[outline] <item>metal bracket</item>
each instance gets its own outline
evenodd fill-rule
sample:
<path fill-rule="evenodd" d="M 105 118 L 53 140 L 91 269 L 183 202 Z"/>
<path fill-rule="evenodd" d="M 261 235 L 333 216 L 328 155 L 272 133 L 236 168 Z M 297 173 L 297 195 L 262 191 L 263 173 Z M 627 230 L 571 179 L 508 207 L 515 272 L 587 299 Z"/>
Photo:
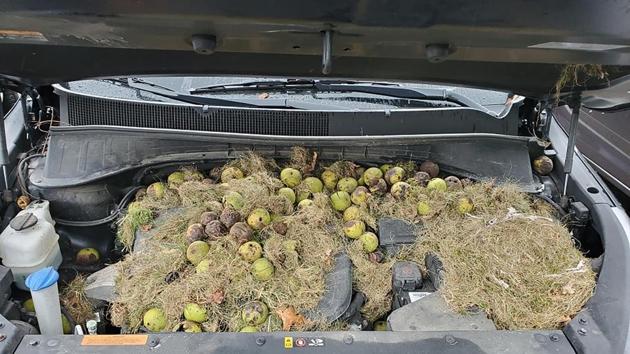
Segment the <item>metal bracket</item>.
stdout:
<path fill-rule="evenodd" d="M 581 91 L 574 91 L 570 97 L 569 106 L 572 111 L 568 135 L 567 149 L 564 164 L 564 173 L 565 175 L 562 196 L 565 197 L 567 193 L 568 180 L 572 170 L 573 161 L 575 153 L 575 147 L 578 123 L 579 121 L 579 116 L 581 105 Z"/>
<path fill-rule="evenodd" d="M 7 166 L 10 164 L 5 129 L 5 124 L 3 106 L 3 97 L 4 96 L 0 95 L 0 164 L 2 171 L 2 176 L 4 184 L 4 189 L 7 190 L 9 189 L 8 174 Z"/>
<path fill-rule="evenodd" d="M 549 140 L 549 130 L 551 125 L 550 123 L 551 115 L 552 115 L 550 106 L 548 102 L 544 101 L 540 104 L 537 120 L 536 128 L 542 135 L 542 139 Z"/>
<path fill-rule="evenodd" d="M 327 75 L 331 73 L 332 69 L 332 44 L 333 30 L 326 30 L 322 32 L 322 39 L 323 43 L 322 54 L 322 74 Z"/>

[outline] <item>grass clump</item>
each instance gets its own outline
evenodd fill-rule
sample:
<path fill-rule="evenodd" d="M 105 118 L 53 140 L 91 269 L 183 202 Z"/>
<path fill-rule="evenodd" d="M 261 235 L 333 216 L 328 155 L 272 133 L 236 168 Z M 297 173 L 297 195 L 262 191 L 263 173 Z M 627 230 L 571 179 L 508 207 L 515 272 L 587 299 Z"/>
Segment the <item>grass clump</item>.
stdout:
<path fill-rule="evenodd" d="M 61 293 L 60 299 L 63 306 L 75 322 L 75 323 L 82 324 L 91 319 L 94 318 L 94 310 L 93 306 L 86 296 L 85 291 L 86 281 L 86 277 L 82 275 L 77 275 L 73 280 L 66 284 Z"/>
<path fill-rule="evenodd" d="M 362 292 L 366 296 L 367 300 L 361 310 L 364 317 L 370 321 L 374 321 L 388 314 L 391 309 L 392 295 L 391 279 L 392 273 L 392 267 L 396 260 L 392 258 L 387 259 L 381 263 L 374 263 L 368 260 L 360 242 L 352 242 L 348 248 L 348 253 L 354 266 L 353 279 L 353 284 L 356 289 Z"/>
<path fill-rule="evenodd" d="M 135 333 L 141 328 L 143 312 L 152 307 L 159 307 L 166 313 L 168 328 L 175 328 L 181 321 L 183 307 L 192 301 L 207 309 L 209 320 L 202 327 L 209 331 L 237 331 L 245 325 L 240 318 L 240 309 L 248 302 L 255 300 L 264 302 L 277 319 L 276 312 L 293 307 L 299 314 L 314 310 L 325 290 L 325 275 L 332 267 L 332 257 L 340 248 L 343 235 L 337 214 L 328 206 L 328 197 L 322 194 L 313 196 L 313 205 L 296 211 L 290 201 L 275 192 L 284 185 L 269 171 L 263 172 L 251 167 L 248 171 L 256 171 L 240 179 L 234 179 L 223 185 L 205 185 L 201 182 L 185 182 L 178 189 L 182 205 L 170 211 L 161 211 L 155 219 L 140 250 L 131 253 L 119 264 L 117 286 L 118 297 L 111 307 L 112 323 Z M 253 237 L 263 245 L 265 255 L 275 267 L 274 277 L 267 281 L 256 280 L 250 270 L 251 264 L 238 257 L 239 242 L 228 234 L 213 240 L 206 240 L 211 249 L 206 258 L 212 263 L 207 271 L 199 272 L 186 259 L 186 231 L 189 225 L 198 221 L 202 211 L 224 207 L 218 205 L 221 196 L 230 190 L 243 196 L 244 204 L 238 211 L 244 221 L 252 210 L 262 207 L 273 215 L 276 222 L 286 224 L 286 231 L 282 236 L 270 225 L 256 232 Z M 291 329 L 324 328 L 324 324 L 307 320 Z M 256 162 L 241 160 L 239 166 L 260 166 L 261 159 L 255 157 Z M 281 329 L 276 325 L 269 322 L 266 328 Z"/>
<path fill-rule="evenodd" d="M 572 90 L 577 87 L 583 88 L 590 80 L 607 80 L 608 76 L 608 73 L 601 64 L 568 64 L 563 67 L 557 80 L 554 85 L 554 95 L 557 101 L 559 100 L 563 89 L 568 87 Z"/>
<path fill-rule="evenodd" d="M 463 313 L 473 304 L 483 308 L 499 329 L 559 328 L 581 309 L 592 294 L 595 284 L 595 276 L 585 258 L 576 248 L 569 232 L 552 214 L 552 209 L 532 201 L 528 195 L 519 191 L 517 186 L 512 184 L 498 185 L 491 183 L 478 183 L 458 191 L 445 194 L 440 198 L 430 199 L 436 204 L 441 204 L 435 214 L 423 220 L 425 228 L 418 241 L 405 257 L 422 265 L 426 252 L 436 252 L 443 261 L 446 272 L 445 284 L 441 291 L 449 305 L 454 309 Z M 454 203 L 461 197 L 471 198 L 475 206 L 474 213 L 463 215 L 457 212 Z"/>
<path fill-rule="evenodd" d="M 246 175 L 250 175 L 258 173 L 264 173 L 278 169 L 278 166 L 273 159 L 268 159 L 259 154 L 250 151 L 243 154 L 237 158 L 228 162 L 222 166 L 213 169 L 209 174 L 217 180 L 218 180 L 223 170 L 230 167 L 235 167 L 241 170 Z"/>
<path fill-rule="evenodd" d="M 307 176 L 312 175 L 316 171 L 318 159 L 318 155 L 317 152 L 308 150 L 306 147 L 296 146 L 292 147 L 290 159 L 288 166 L 296 169 L 300 171 L 302 175 Z"/>
<path fill-rule="evenodd" d="M 484 309 L 499 329 L 559 328 L 570 320 L 570 316 L 578 312 L 592 294 L 595 283 L 595 278 L 588 263 L 575 247 L 565 228 L 556 221 L 540 216 L 507 212 L 502 215 L 488 214 L 474 218 L 462 218 L 449 224 L 441 223 L 432 223 L 420 248 L 433 249 L 439 254 L 447 268 L 443 293 L 448 303 L 455 309 L 462 312 L 473 303 Z"/>
<path fill-rule="evenodd" d="M 189 181 L 183 183 L 177 188 L 177 192 L 181 201 L 181 206 L 187 207 L 198 206 L 203 206 L 208 208 L 212 208 L 212 204 L 221 200 L 223 193 L 221 189 L 215 184 L 210 184 L 200 181 Z"/>
<path fill-rule="evenodd" d="M 293 205 L 285 197 L 276 195 L 276 190 L 284 186 L 280 180 L 267 172 L 257 172 L 242 179 L 231 180 L 224 189 L 236 192 L 242 195 L 245 202 L 243 207 L 240 211 L 245 217 L 253 210 L 257 208 L 263 208 L 274 214 L 285 214 L 293 211 Z"/>
<path fill-rule="evenodd" d="M 553 209 L 519 190 L 516 184 L 476 183 L 442 192 L 412 184 L 403 197 L 370 195 L 364 205 L 359 206 L 358 218 L 364 221 L 370 231 L 377 232 L 377 220 L 382 217 L 396 217 L 417 225 L 417 241 L 397 255 L 387 257 L 378 263 L 364 251 L 361 241 L 344 236 L 342 214 L 331 208 L 328 192 L 311 194 L 312 204 L 298 207 L 276 192 L 285 185 L 278 178 L 279 166 L 274 162 L 254 154 L 247 154 L 225 165 L 240 168 L 246 175 L 220 184 L 196 177 L 169 191 L 168 208 L 158 205 L 158 201 L 144 196 L 130 209 L 120 225 L 119 234 L 127 227 L 141 228 L 145 235 L 141 248 L 127 255 L 118 267 L 117 298 L 111 309 L 112 322 L 134 333 L 140 329 L 144 312 L 153 306 L 164 310 L 169 330 L 181 324 L 183 307 L 188 303 L 197 303 L 208 312 L 208 320 L 200 325 L 206 331 L 238 331 L 245 325 L 240 316 L 242 306 L 253 300 L 265 302 L 272 314 L 259 330 L 323 330 L 345 328 L 343 323 L 328 323 L 299 316 L 313 312 L 324 293 L 326 276 L 333 268 L 335 254 L 346 252 L 352 260 L 354 289 L 365 294 L 367 300 L 360 312 L 370 321 L 381 319 L 390 312 L 392 299 L 391 276 L 393 264 L 399 260 L 411 260 L 422 266 L 427 252 L 437 253 L 444 265 L 446 278 L 440 292 L 452 309 L 463 312 L 473 304 L 482 308 L 500 329 L 558 328 L 580 310 L 592 293 L 596 279 L 586 260 L 574 246 L 570 233 L 553 215 Z M 270 215 L 270 222 L 253 228 L 251 238 L 261 244 L 263 255 L 273 264 L 274 274 L 268 281 L 257 280 L 252 273 L 250 264 L 239 256 L 240 239 L 225 228 L 223 234 L 205 239 L 211 251 L 204 258 L 211 264 L 205 271 L 199 271 L 186 258 L 189 225 L 200 222 L 200 216 L 207 211 L 222 215 L 228 194 L 236 192 L 242 197 L 243 205 L 236 210 L 239 221 L 246 222 L 254 209 L 265 209 Z M 299 169 L 306 175 L 329 168 L 338 176 L 358 177 L 361 166 L 349 161 L 338 161 L 326 167 L 317 167 L 317 154 L 303 148 L 294 148 L 292 157 L 286 165 Z M 475 208 L 465 214 L 458 210 L 462 199 L 470 200 Z M 398 163 L 410 177 L 414 175 L 416 162 Z M 421 202 L 427 203 L 429 211 L 419 215 L 417 205 Z M 287 313 L 297 320 L 286 325 Z"/>
<path fill-rule="evenodd" d="M 125 215 L 118 221 L 117 239 L 120 244 L 125 248 L 123 249 L 131 250 L 133 246 L 136 231 L 141 227 L 147 227 L 152 221 L 155 213 L 150 209 L 142 205 L 138 202 L 132 202 L 128 207 Z"/>
<path fill-rule="evenodd" d="M 341 160 L 343 161 L 337 161 L 326 167 L 323 169 L 329 170 L 335 173 L 339 178 L 348 177 L 357 178 L 359 177 L 357 171 L 360 166 L 355 163 L 351 161 Z"/>

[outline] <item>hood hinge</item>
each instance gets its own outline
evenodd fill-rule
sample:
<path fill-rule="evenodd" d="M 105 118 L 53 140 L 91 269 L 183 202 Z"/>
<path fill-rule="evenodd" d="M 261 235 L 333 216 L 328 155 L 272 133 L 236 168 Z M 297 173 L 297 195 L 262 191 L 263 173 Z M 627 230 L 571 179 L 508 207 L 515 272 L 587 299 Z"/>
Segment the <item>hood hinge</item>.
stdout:
<path fill-rule="evenodd" d="M 5 113 L 3 107 L 3 100 L 4 98 L 2 94 L 0 94 L 0 167 L 2 176 L 2 180 L 4 184 L 4 190 L 9 190 L 8 167 L 10 163 L 9 158 L 5 128 Z"/>
<path fill-rule="evenodd" d="M 578 123 L 579 121 L 579 116 L 581 105 L 581 91 L 573 91 L 568 101 L 569 106 L 572 110 L 568 135 L 567 147 L 564 164 L 564 183 L 562 197 L 566 198 L 568 182 L 572 169 L 575 152 L 575 147 Z"/>

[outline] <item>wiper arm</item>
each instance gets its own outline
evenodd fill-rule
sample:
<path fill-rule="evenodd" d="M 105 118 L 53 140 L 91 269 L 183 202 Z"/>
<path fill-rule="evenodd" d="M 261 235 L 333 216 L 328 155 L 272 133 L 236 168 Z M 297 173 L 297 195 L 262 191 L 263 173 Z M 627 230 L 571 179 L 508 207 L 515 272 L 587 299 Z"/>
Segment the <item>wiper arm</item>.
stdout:
<path fill-rule="evenodd" d="M 309 90 L 321 92 L 344 92 L 365 93 L 402 99 L 417 100 L 431 100 L 446 101 L 458 104 L 458 105 L 475 109 L 497 118 L 503 118 L 503 116 L 495 113 L 478 103 L 463 95 L 447 89 L 434 89 L 432 88 L 420 89 L 404 87 L 397 84 L 382 82 L 357 81 L 349 80 L 321 80 L 299 79 L 287 79 L 289 80 L 255 81 L 231 84 L 215 85 L 196 88 L 189 91 L 192 95 L 207 93 L 252 91 L 283 90 L 285 89 L 296 90 Z"/>
<path fill-rule="evenodd" d="M 216 85 L 203 87 L 192 89 L 188 92 L 194 94 L 232 92 L 253 91 L 281 90 L 285 89 L 296 90 L 312 90 L 320 92 L 354 92 L 367 93 L 384 96 L 407 99 L 427 99 L 427 95 L 417 90 L 401 87 L 395 84 L 372 82 L 353 81 L 345 80 L 326 80 L 288 79 L 290 80 L 266 81 L 256 81 L 234 84 Z"/>
<path fill-rule="evenodd" d="M 157 84 L 138 78 L 129 78 L 126 80 L 117 79 L 111 80 L 130 88 L 154 94 L 163 97 L 182 102 L 200 105 L 211 105 L 237 107 L 257 107 L 256 105 L 230 100 L 213 98 L 211 97 L 202 97 L 183 94 L 164 86 Z M 152 88 L 143 87 L 145 86 L 151 87 Z"/>
<path fill-rule="evenodd" d="M 400 86 L 394 83 L 365 81 L 343 80 L 323 80 L 301 79 L 287 79 L 285 80 L 252 81 L 236 83 L 205 86 L 192 89 L 188 93 L 195 94 L 237 91 L 246 91 L 250 90 L 257 91 L 272 89 L 282 89 L 286 88 L 305 89 L 312 88 L 321 89 L 325 88 L 324 85 L 368 85 L 391 86 Z"/>
<path fill-rule="evenodd" d="M 257 81 L 253 81 L 237 83 L 224 84 L 205 86 L 192 89 L 188 92 L 192 94 L 225 92 L 247 90 L 255 90 L 276 89 L 292 87 L 294 86 L 299 87 L 312 87 L 315 82 L 314 80 L 302 79 L 288 79 L 286 80 L 277 80 Z"/>
<path fill-rule="evenodd" d="M 212 106 L 262 108 L 288 108 L 304 110 L 338 110 L 343 108 L 338 106 L 326 104 L 303 102 L 286 99 L 268 99 L 264 100 L 256 99 L 226 99 L 203 96 L 198 96 L 183 94 L 164 86 L 138 78 L 129 78 L 125 79 L 103 79 L 100 81 L 111 82 L 139 91 L 146 92 L 159 96 L 186 103 L 205 106 Z"/>

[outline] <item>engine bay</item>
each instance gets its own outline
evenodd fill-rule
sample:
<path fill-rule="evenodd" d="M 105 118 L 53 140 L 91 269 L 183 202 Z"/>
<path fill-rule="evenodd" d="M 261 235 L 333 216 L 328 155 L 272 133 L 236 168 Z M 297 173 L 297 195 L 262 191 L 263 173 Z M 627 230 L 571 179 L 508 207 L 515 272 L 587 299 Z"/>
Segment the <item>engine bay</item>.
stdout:
<path fill-rule="evenodd" d="M 349 143 L 323 137 L 313 138 L 298 149 L 293 141 L 274 141 L 253 137 L 239 141 L 229 134 L 171 132 L 109 127 L 66 127 L 52 130 L 46 157 L 34 153 L 24 164 L 22 172 L 33 200 L 46 200 L 55 219 L 63 261 L 59 268 L 62 300 L 79 294 L 76 306 L 84 314 L 79 322 L 66 313 L 70 329 L 79 324 L 87 331 L 86 320 L 98 320 L 97 333 L 132 333 L 150 331 L 144 317 L 149 311 L 166 322 L 156 331 L 327 330 L 481 330 L 537 328 L 536 321 L 528 323 L 529 313 L 514 322 L 500 320 L 490 303 L 459 303 L 436 292 L 449 268 L 452 274 L 474 274 L 474 263 L 446 261 L 438 250 L 448 242 L 461 239 L 444 237 L 433 239 L 433 252 L 423 251 L 414 257 L 409 250 L 420 237 L 432 239 L 420 225 L 430 225 L 442 215 L 452 215 L 444 225 L 466 230 L 466 225 L 494 223 L 498 220 L 477 215 L 472 210 L 486 212 L 496 199 L 547 205 L 512 209 L 501 203 L 500 218 L 507 220 L 567 220 L 569 215 L 556 205 L 558 194 L 551 167 L 535 162 L 530 169 L 530 162 L 544 155 L 543 148 L 530 139 L 479 134 L 474 145 L 465 137 L 400 138 L 395 145 L 378 137 L 363 137 Z M 187 251 L 179 246 L 168 271 L 160 269 L 158 293 L 145 293 L 145 298 L 134 305 L 115 305 L 122 289 L 144 289 L 142 276 L 123 286 L 117 268 L 126 263 L 129 270 L 138 262 L 129 260 L 142 253 L 139 240 L 163 239 L 148 248 L 173 243 L 160 234 L 160 224 L 168 224 L 182 208 L 199 210 L 179 226 L 178 237 L 187 236 L 193 224 L 203 224 L 197 240 L 217 251 L 233 250 L 219 262 L 208 251 L 209 267 L 244 259 L 235 244 L 228 244 L 230 221 L 213 222 L 214 230 L 201 220 L 201 212 L 211 212 L 220 218 L 226 208 L 226 194 L 231 191 L 248 195 L 245 211 L 232 216 L 249 236 L 240 241 L 257 243 L 263 259 L 271 258 L 271 269 L 293 275 L 318 263 L 327 263 L 328 268 L 315 271 L 314 294 L 306 306 L 300 296 L 283 304 L 260 296 L 267 285 L 258 285 L 258 296 L 250 295 L 255 283 L 247 266 L 238 272 L 248 281 L 235 287 L 250 294 L 249 298 L 237 290 L 229 315 L 220 312 L 230 286 L 200 287 L 210 298 L 199 299 L 199 291 L 186 300 L 181 288 L 172 288 L 172 308 L 165 312 L 161 293 L 171 284 L 194 278 L 199 261 L 186 260 Z M 323 172 L 346 162 L 355 167 L 337 173 L 358 183 L 365 176 L 353 170 L 377 169 L 384 180 L 389 169 L 402 170 L 402 189 L 391 189 L 396 182 L 367 186 L 367 194 L 381 196 L 371 209 L 378 209 L 384 199 L 394 203 L 362 220 L 359 229 L 375 236 L 377 246 L 369 245 L 344 235 L 345 210 L 335 209 L 331 197 L 341 191 L 336 183 L 306 197 L 299 197 L 303 177 L 315 178 L 325 184 Z M 569 227 L 573 236 L 562 226 L 562 251 L 573 266 L 557 270 L 556 277 L 592 274 L 590 259 L 596 260 L 603 252 L 597 235 L 588 228 L 583 209 L 573 202 Z M 273 238 L 248 223 L 251 213 L 261 205 L 271 215 L 303 221 L 288 239 L 296 262 L 288 268 L 286 249 L 272 257 Z M 563 316 L 545 320 L 540 328 L 561 328 L 578 311 L 593 291 L 593 276 L 570 281 L 552 291 L 555 297 L 582 298 Z M 309 200 L 327 210 L 324 224 L 307 227 L 314 215 L 304 212 L 314 206 L 298 207 L 298 199 L 287 210 L 278 210 L 278 190 L 285 188 L 292 190 L 295 198 Z M 498 257 L 495 249 L 491 252 L 485 251 L 508 262 L 493 264 L 504 273 L 482 274 L 483 280 L 508 294 L 521 285 L 505 272 L 510 263 L 509 253 Z M 152 195 L 145 221 L 136 223 L 129 243 L 120 242 L 125 218 L 134 213 L 142 215 L 147 206 L 136 208 L 147 193 Z M 252 187 L 228 187 L 231 179 L 223 180 L 221 174 L 228 166 L 240 166 L 243 179 L 255 187 L 249 192 Z M 425 161 L 435 161 L 440 172 L 426 180 L 415 178 Z M 449 192 L 426 195 L 428 179 L 440 177 Z M 254 303 L 255 314 L 266 313 L 264 322 L 242 319 L 243 307 Z M 294 183 L 283 181 L 282 172 L 289 166 L 299 167 L 301 181 Z M 187 186 L 194 185 L 192 196 L 171 185 L 172 176 L 181 176 Z M 248 156 L 257 156 L 254 161 L 268 161 L 276 167 L 264 171 L 252 169 Z M 317 241 L 338 246 L 325 249 L 317 242 L 309 246 L 308 236 L 324 229 Z M 420 198 L 426 198 L 438 211 L 421 215 Z M 313 274 L 292 278 L 300 291 Z M 145 255 L 149 268 L 158 268 L 150 259 L 166 259 L 161 253 Z M 173 204 L 156 196 L 156 189 L 175 196 Z M 250 198 L 262 189 L 270 199 L 263 203 Z M 193 302 L 204 321 L 184 309 Z M 304 151 L 305 162 L 296 165 L 296 151 Z M 259 179 L 262 172 L 275 182 L 267 186 Z M 327 321 L 308 324 L 316 312 Z M 519 186 L 516 200 L 510 189 L 502 189 L 504 185 Z M 472 196 L 471 207 L 457 204 Z M 544 281 L 536 289 L 546 292 L 544 277 L 533 277 Z M 27 294 L 16 292 L 16 299 L 27 300 Z M 545 245 L 542 258 L 554 251 Z M 341 249 L 354 252 L 349 256 L 335 252 Z M 522 289 L 513 298 L 526 298 Z M 480 164 L 479 156 L 494 164 Z M 270 225 L 264 229 L 279 237 Z M 292 294 L 287 288 L 277 294 Z M 32 311 L 26 322 L 34 322 Z M 213 313 L 217 321 L 207 323 Z M 282 285 L 288 277 L 277 280 Z M 472 296 L 459 296 L 470 301 Z M 406 198 L 411 189 L 413 198 Z"/>

